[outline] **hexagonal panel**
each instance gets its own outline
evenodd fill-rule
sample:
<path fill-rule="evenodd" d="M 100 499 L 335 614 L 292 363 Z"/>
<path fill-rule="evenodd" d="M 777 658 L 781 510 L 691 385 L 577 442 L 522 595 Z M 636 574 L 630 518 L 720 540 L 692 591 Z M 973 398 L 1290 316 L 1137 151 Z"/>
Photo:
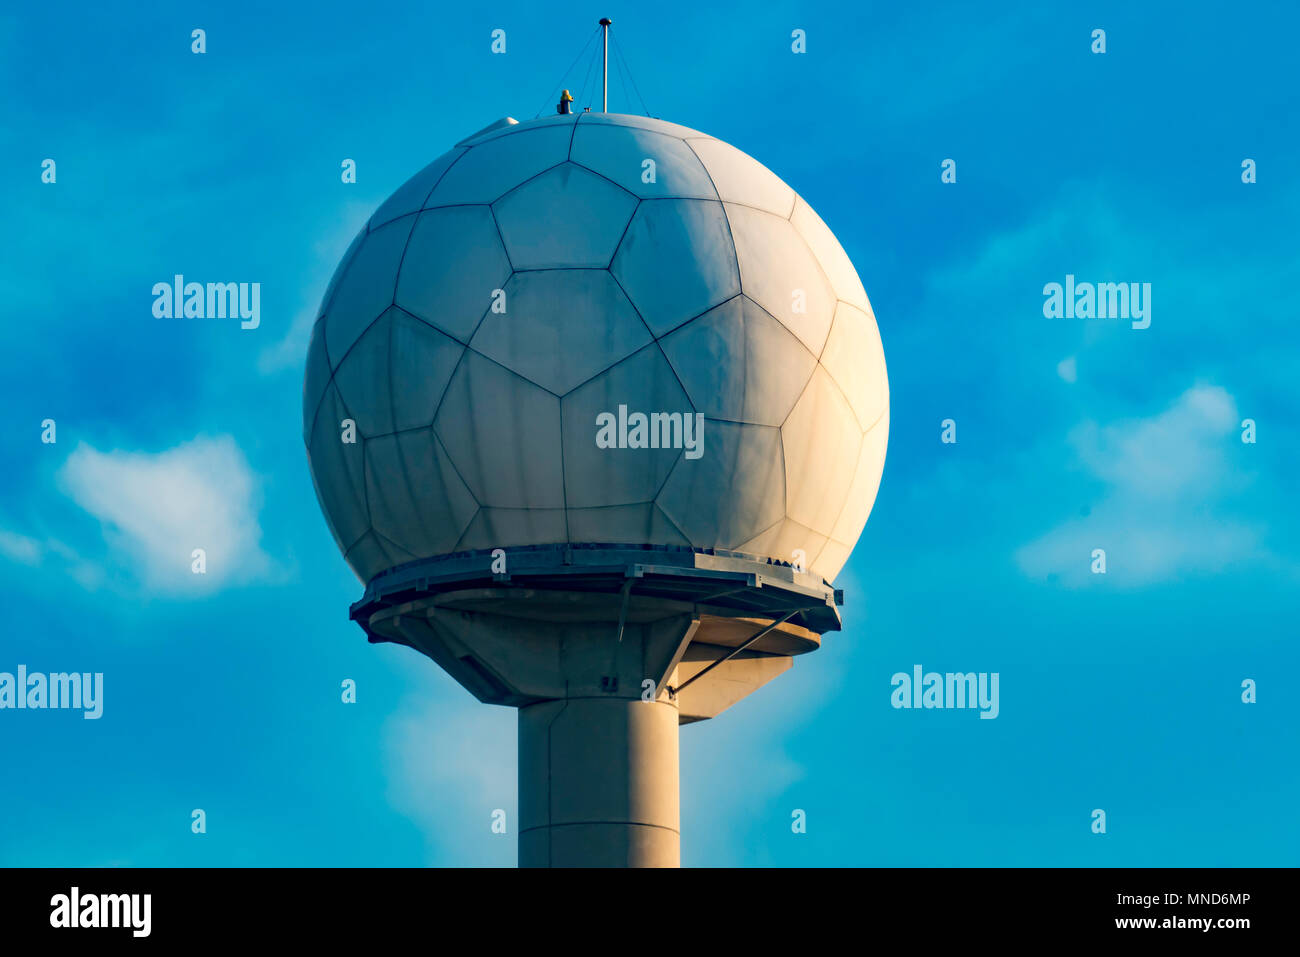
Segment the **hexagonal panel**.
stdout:
<path fill-rule="evenodd" d="M 420 211 L 434 188 L 448 170 L 467 150 L 458 147 L 440 156 L 409 179 L 380 206 L 370 219 L 370 227 L 375 228 L 407 214 Z"/>
<path fill-rule="evenodd" d="M 766 211 L 785 219 L 790 216 L 794 205 L 794 191 L 762 164 L 735 147 L 716 139 L 690 139 L 687 143 L 700 159 L 709 174 L 722 201 L 745 205 Z"/>
<path fill-rule="evenodd" d="M 717 199 L 718 195 L 707 173 L 695 153 L 679 138 L 641 129 L 589 123 L 579 123 L 570 152 L 570 160 L 596 172 L 642 198 L 684 198 Z M 650 171 L 644 163 L 653 159 L 654 182 L 644 182 Z"/>
<path fill-rule="evenodd" d="M 825 370 L 819 366 L 781 429 L 787 485 L 786 513 L 791 519 L 828 538 L 844 504 L 859 458 L 862 434 L 848 402 Z"/>
<path fill-rule="evenodd" d="M 810 249 L 791 224 L 770 214 L 742 206 L 727 205 L 726 210 L 739 262 L 741 283 L 745 293 L 795 334 L 814 355 L 820 354 L 830 328 L 836 303 L 835 296 Z"/>
<path fill-rule="evenodd" d="M 726 216 L 721 205 L 710 200 L 642 200 L 610 267 L 648 326 L 657 337 L 740 293 L 740 280 Z"/>
<path fill-rule="evenodd" d="M 575 543 L 616 543 L 686 545 L 690 544 L 658 507 L 651 503 L 597 508 L 570 508 L 567 513 L 569 541 Z"/>
<path fill-rule="evenodd" d="M 704 420 L 702 456 L 696 460 L 680 459 L 655 502 L 695 545 L 731 548 L 749 539 L 780 518 L 785 510 L 785 486 L 780 431 L 773 427 Z"/>
<path fill-rule="evenodd" d="M 501 136 L 484 140 L 475 145 L 448 170 L 426 201 L 425 208 L 459 204 L 490 204 L 531 177 L 566 160 L 572 131 L 567 122 L 564 126 L 537 128 L 520 131 L 512 130 Z"/>
<path fill-rule="evenodd" d="M 331 372 L 324 341 L 324 322 L 319 320 L 314 324 L 311 334 L 305 368 L 303 396 L 304 428 L 304 442 L 309 438 L 320 403 L 330 379 Z"/>
<path fill-rule="evenodd" d="M 489 549 L 505 545 L 533 545 L 562 543 L 566 541 L 565 513 L 562 509 L 507 508 L 480 508 L 457 545 L 455 550 Z"/>
<path fill-rule="evenodd" d="M 883 349 L 876 324 L 872 316 L 845 302 L 839 302 L 833 324 L 820 361 L 848 399 L 862 430 L 871 429 L 888 406 L 888 386 Z"/>
<path fill-rule="evenodd" d="M 506 312 L 487 314 L 470 344 L 474 349 L 557 395 L 562 395 L 651 341 L 651 336 L 612 277 L 606 270 L 553 270 L 516 273 L 506 286 Z"/>
<path fill-rule="evenodd" d="M 428 210 L 420 214 L 414 228 L 397 283 L 396 302 L 400 307 L 463 342 L 468 342 L 492 303 L 494 290 L 504 288 L 511 270 L 489 207 L 480 205 Z"/>
<path fill-rule="evenodd" d="M 712 417 L 780 427 L 802 391 L 818 361 L 793 334 L 748 298 L 740 296 L 685 324 L 660 341 L 663 348 L 696 407 Z"/>
<path fill-rule="evenodd" d="M 637 203 L 635 196 L 607 180 L 571 163 L 565 163 L 530 180 L 507 194 L 493 206 L 510 261 L 516 270 L 572 267 L 604 267 L 608 265 Z"/>
<path fill-rule="evenodd" d="M 398 270 L 406 244 L 416 217 L 407 216 L 368 233 L 355 255 L 338 286 L 326 316 L 326 345 L 331 362 L 336 369 L 356 339 L 393 303 Z"/>
<path fill-rule="evenodd" d="M 853 305 L 862 311 L 870 313 L 871 309 L 864 289 L 856 270 L 848 256 L 834 235 L 817 213 L 800 197 L 796 196 L 794 211 L 791 217 L 791 223 L 801 235 L 819 262 L 828 279 L 837 298 Z"/>
<path fill-rule="evenodd" d="M 385 538 L 414 555 L 434 555 L 452 551 L 479 507 L 430 428 L 367 440 L 365 453 L 367 491 L 372 527 Z"/>
<path fill-rule="evenodd" d="M 629 439 L 635 421 L 630 418 L 634 412 L 647 416 L 647 442 L 651 438 L 648 431 L 651 413 L 692 414 L 694 410 L 657 345 L 650 345 L 564 397 L 561 406 L 563 426 L 566 500 L 569 507 L 606 506 L 647 502 L 654 498 L 683 450 L 672 446 L 673 439 L 680 445 L 685 438 L 684 419 L 655 419 L 654 439 L 662 446 L 663 425 L 669 429 L 669 448 L 602 448 L 597 445 L 597 416 L 608 411 L 619 422 L 620 404 L 626 408 Z M 615 431 L 621 435 L 625 431 L 618 425 Z"/>
<path fill-rule="evenodd" d="M 340 549 L 346 552 L 369 528 L 364 481 L 364 437 L 358 436 L 354 444 L 343 443 L 340 423 L 351 416 L 338 394 L 338 390 L 331 384 L 327 389 L 315 422 L 308 447 L 312 475 L 323 511 Z"/>
<path fill-rule="evenodd" d="M 435 421 L 435 430 L 468 488 L 481 505 L 508 508 L 564 508 L 560 434 L 559 399 L 471 350 L 467 351 L 449 386 Z"/>

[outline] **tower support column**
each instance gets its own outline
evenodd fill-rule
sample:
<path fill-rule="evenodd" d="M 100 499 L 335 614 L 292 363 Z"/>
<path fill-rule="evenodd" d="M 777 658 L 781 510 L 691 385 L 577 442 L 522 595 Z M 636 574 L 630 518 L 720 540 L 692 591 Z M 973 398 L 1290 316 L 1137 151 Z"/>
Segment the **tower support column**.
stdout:
<path fill-rule="evenodd" d="M 679 714 L 675 702 L 603 696 L 549 700 L 519 708 L 518 733 L 519 773 L 519 866 L 524 867 L 676 867 L 680 865 Z"/>

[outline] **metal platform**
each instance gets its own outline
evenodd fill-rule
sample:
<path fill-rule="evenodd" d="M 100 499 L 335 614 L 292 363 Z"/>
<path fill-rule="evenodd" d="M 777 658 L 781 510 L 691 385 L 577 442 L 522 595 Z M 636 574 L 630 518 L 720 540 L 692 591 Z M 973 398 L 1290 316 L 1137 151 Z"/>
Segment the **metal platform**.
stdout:
<path fill-rule="evenodd" d="M 374 577 L 350 613 L 374 643 L 392 639 L 371 629 L 371 618 L 389 609 L 418 602 L 542 621 L 569 621 L 642 623 L 681 613 L 716 619 L 771 621 L 790 616 L 780 630 L 767 637 L 768 651 L 781 654 L 797 654 L 817 648 L 821 633 L 840 630 L 842 593 L 815 576 L 784 563 L 735 552 L 675 546 L 586 544 L 503 548 L 505 573 L 493 574 L 494 549 L 455 553 L 399 565 Z M 737 641 L 754 629 L 738 628 Z"/>

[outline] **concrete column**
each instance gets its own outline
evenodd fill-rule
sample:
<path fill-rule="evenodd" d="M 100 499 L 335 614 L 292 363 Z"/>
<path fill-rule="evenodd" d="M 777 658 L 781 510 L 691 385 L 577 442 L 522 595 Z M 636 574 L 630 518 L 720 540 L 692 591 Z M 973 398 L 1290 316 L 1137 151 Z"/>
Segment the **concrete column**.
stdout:
<path fill-rule="evenodd" d="M 680 867 L 678 708 L 666 699 L 652 702 L 608 696 L 551 700 L 519 708 L 519 866 L 525 867 Z"/>

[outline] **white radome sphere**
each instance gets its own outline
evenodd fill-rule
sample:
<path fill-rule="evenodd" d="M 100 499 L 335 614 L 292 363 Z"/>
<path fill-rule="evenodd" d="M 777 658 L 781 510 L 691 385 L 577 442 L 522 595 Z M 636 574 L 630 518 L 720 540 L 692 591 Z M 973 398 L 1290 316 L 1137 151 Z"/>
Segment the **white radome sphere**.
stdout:
<path fill-rule="evenodd" d="M 879 333 L 867 296 L 847 255 L 818 215 L 772 172 L 736 148 L 688 128 L 637 116 L 584 112 L 521 123 L 505 120 L 469 138 L 419 172 L 380 207 L 346 252 L 325 294 L 311 340 L 304 384 L 304 435 L 317 494 L 338 545 L 363 583 L 396 564 L 457 551 L 561 543 L 637 543 L 729 549 L 806 566 L 829 581 L 841 570 L 868 518 L 883 468 L 888 432 L 888 384 Z M 597 446 L 597 415 L 635 412 L 703 413 L 702 454 L 689 459 L 682 448 L 602 448 Z M 356 442 L 341 441 L 346 419 L 355 421 Z"/>

